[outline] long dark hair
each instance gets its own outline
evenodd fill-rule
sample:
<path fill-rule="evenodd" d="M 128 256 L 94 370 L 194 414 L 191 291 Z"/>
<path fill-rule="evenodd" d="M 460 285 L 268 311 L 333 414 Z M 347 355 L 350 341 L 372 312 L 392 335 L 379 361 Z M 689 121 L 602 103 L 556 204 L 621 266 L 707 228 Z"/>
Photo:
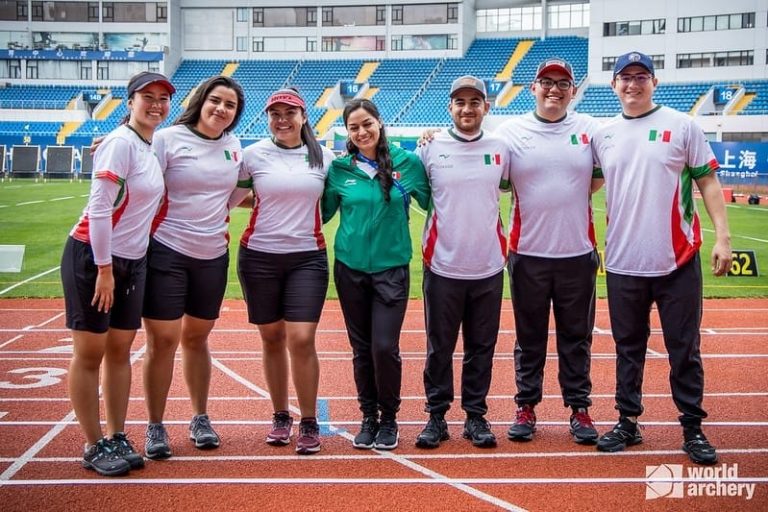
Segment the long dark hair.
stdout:
<path fill-rule="evenodd" d="M 309 118 L 305 109 L 301 108 L 302 114 L 305 118 L 300 131 L 300 137 L 303 144 L 307 146 L 309 168 L 323 168 L 323 153 L 320 145 L 309 122 Z M 297 88 L 293 87 L 286 87 L 272 93 L 270 96 L 281 93 L 289 94 L 298 98 L 301 102 L 305 103 Z M 266 110 L 268 113 L 269 107 Z"/>
<path fill-rule="evenodd" d="M 209 95 L 216 87 L 221 86 L 234 90 L 236 94 L 238 101 L 235 115 L 232 122 L 224 131 L 224 133 L 229 133 L 237 126 L 245 106 L 245 98 L 243 90 L 237 81 L 227 76 L 220 75 L 209 78 L 199 85 L 189 101 L 187 107 L 184 111 L 174 122 L 175 125 L 183 125 L 195 127 L 200 119 L 202 109 L 206 99 Z"/>
<path fill-rule="evenodd" d="M 377 172 L 385 201 L 390 202 L 390 191 L 393 185 L 393 179 L 392 174 L 393 166 L 384 126 L 379 112 L 374 103 L 367 99 L 354 99 L 347 102 L 343 112 L 343 121 L 346 128 L 348 119 L 351 113 L 359 109 L 363 109 L 377 120 L 380 124 L 380 135 L 376 147 L 376 162 L 378 166 Z M 347 152 L 356 156 L 359 152 L 359 148 L 353 144 L 349 137 L 346 143 Z"/>

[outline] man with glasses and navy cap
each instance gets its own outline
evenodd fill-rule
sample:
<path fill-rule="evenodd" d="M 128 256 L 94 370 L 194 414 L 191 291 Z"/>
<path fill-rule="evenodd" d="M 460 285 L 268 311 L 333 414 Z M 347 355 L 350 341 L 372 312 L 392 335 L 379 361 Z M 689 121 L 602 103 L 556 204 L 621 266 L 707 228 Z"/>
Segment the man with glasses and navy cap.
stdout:
<path fill-rule="evenodd" d="M 490 108 L 484 82 L 474 76 L 461 76 L 452 83 L 448 108 L 453 121 L 453 127 L 436 135 L 431 143 L 417 149 L 430 181 L 432 192 L 432 204 L 428 212 L 423 237 L 425 324 L 427 333 L 427 355 L 424 372 L 426 408 L 431 417 L 415 443 L 421 448 L 434 448 L 449 437 L 445 415 L 454 399 L 453 356 L 461 326 L 464 351 L 461 382 L 461 407 L 467 415 L 462 436 L 478 447 L 494 447 L 496 439 L 485 417 L 487 410 L 486 398 L 490 387 L 493 357 L 498 336 L 507 246 L 499 211 L 500 188 L 508 189 L 509 157 L 504 141 L 483 131 L 482 122 Z"/>
<path fill-rule="evenodd" d="M 642 397 L 643 372 L 650 333 L 650 309 L 656 303 L 670 366 L 670 382 L 673 400 L 680 413 L 679 420 L 683 428 L 683 449 L 695 464 L 715 464 L 718 454 L 702 432 L 701 423 L 707 415 L 702 406 L 704 375 L 700 351 L 700 327 L 702 311 L 702 276 L 699 252 L 702 241 L 700 222 L 693 196 L 693 182 L 697 185 L 715 230 L 715 242 L 710 259 L 711 270 L 715 276 L 725 275 L 731 265 L 730 237 L 723 197 L 717 177 L 718 164 L 701 128 L 686 114 L 654 103 L 653 94 L 658 82 L 651 57 L 639 52 L 631 52 L 617 58 L 611 84 L 622 105 L 622 113 L 601 126 L 595 134 L 592 146 L 597 173 L 605 179 L 608 224 L 606 238 L 606 268 L 610 320 L 617 353 L 616 374 L 616 408 L 619 412 L 619 422 L 598 440 L 597 450 L 615 452 L 642 442 L 637 420 L 643 412 Z"/>
<path fill-rule="evenodd" d="M 595 281 L 599 262 L 592 219 L 591 192 L 599 188 L 603 182 L 593 179 L 593 166 L 590 142 L 598 124 L 591 116 L 568 111 L 568 107 L 577 91 L 572 66 L 562 58 L 552 58 L 541 62 L 530 90 L 537 101 L 534 111 L 507 121 L 494 132 L 505 140 L 511 151 L 511 179 L 514 197 L 509 224 L 509 272 L 515 319 L 516 418 L 506 435 L 512 441 L 531 441 L 536 429 L 535 407 L 543 398 L 543 381 L 548 339 L 550 306 L 554 313 L 559 370 L 558 375 L 564 406 L 571 408 L 570 433 L 576 443 L 594 444 L 598 436 L 588 412 L 592 387 L 590 376 L 592 333 L 595 315 Z"/>

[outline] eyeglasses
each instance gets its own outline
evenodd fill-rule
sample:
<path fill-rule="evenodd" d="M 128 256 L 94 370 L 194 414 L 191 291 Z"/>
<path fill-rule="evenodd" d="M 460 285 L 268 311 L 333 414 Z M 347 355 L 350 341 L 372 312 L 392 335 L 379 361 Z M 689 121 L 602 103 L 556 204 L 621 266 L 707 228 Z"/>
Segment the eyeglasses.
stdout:
<path fill-rule="evenodd" d="M 636 84 L 642 86 L 646 84 L 653 76 L 646 74 L 622 74 L 615 77 L 620 81 L 629 84 L 634 80 Z"/>
<path fill-rule="evenodd" d="M 555 81 L 551 79 L 545 78 L 535 80 L 535 83 L 538 83 L 542 88 L 547 89 L 551 89 L 556 85 L 559 90 L 567 90 L 574 84 L 569 80 L 559 80 Z"/>

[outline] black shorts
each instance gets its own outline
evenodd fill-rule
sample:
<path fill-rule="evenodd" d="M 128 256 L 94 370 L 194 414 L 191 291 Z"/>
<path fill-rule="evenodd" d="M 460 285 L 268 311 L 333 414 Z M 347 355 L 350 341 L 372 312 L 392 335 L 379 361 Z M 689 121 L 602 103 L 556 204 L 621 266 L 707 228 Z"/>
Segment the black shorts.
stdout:
<path fill-rule="evenodd" d="M 110 328 L 134 330 L 141 326 L 141 314 L 147 268 L 146 257 L 136 260 L 112 256 L 112 265 L 115 284 L 113 305 L 110 311 L 106 313 L 98 311 L 91 303 L 94 293 L 98 269 L 94 261 L 91 245 L 69 237 L 64 248 L 61 264 L 61 275 L 65 301 L 66 319 L 66 326 L 70 329 L 104 334 Z"/>
<path fill-rule="evenodd" d="M 144 300 L 143 316 L 150 319 L 163 320 L 177 320 L 185 314 L 205 320 L 214 320 L 218 318 L 226 288 L 229 260 L 228 253 L 210 260 L 198 259 L 180 253 L 152 238 L 149 245 L 146 292 Z"/>
<path fill-rule="evenodd" d="M 272 323 L 283 319 L 290 322 L 319 322 L 329 282 L 328 258 L 325 250 L 278 254 L 255 251 L 241 246 L 238 257 L 238 274 L 248 310 L 249 322 L 257 325 Z"/>

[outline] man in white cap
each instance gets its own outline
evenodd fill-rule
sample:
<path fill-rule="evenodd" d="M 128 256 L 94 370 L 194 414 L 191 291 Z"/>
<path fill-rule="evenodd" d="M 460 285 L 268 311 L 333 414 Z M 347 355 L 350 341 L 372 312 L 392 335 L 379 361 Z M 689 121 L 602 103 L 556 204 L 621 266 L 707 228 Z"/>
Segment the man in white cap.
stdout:
<path fill-rule="evenodd" d="M 506 260 L 506 240 L 499 212 L 500 186 L 508 188 L 509 158 L 505 142 L 484 132 L 481 125 L 490 108 L 484 82 L 474 76 L 461 76 L 452 83 L 448 107 L 455 126 L 436 135 L 433 142 L 417 150 L 430 180 L 433 204 L 428 213 L 423 236 L 425 318 L 427 335 L 427 356 L 424 373 L 426 409 L 431 415 L 427 425 L 417 438 L 416 446 L 433 449 L 449 437 L 445 416 L 454 398 L 453 375 L 453 357 L 460 327 L 463 333 L 464 353 L 462 369 L 461 406 L 467 416 L 462 436 L 480 448 L 496 446 L 496 439 L 484 417 L 487 412 L 486 398 L 490 386 L 493 356 L 498 335 L 503 284 L 503 270 Z"/>
<path fill-rule="evenodd" d="M 515 318 L 516 417 L 506 436 L 512 441 L 532 441 L 536 427 L 535 406 L 543 399 L 543 381 L 548 343 L 550 304 L 554 313 L 559 372 L 558 378 L 565 408 L 571 407 L 570 432 L 575 442 L 585 444 L 595 443 L 598 435 L 588 412 L 592 387 L 590 376 L 592 333 L 595 315 L 595 281 L 599 262 L 592 219 L 591 191 L 600 187 L 602 181 L 594 179 L 590 141 L 599 123 L 589 116 L 567 111 L 577 89 L 571 64 L 561 58 L 552 58 L 541 62 L 530 90 L 537 102 L 534 111 L 507 121 L 494 132 L 510 146 L 514 204 L 510 213 L 509 256 L 508 266 Z"/>
<path fill-rule="evenodd" d="M 702 278 L 699 251 L 702 241 L 700 222 L 693 196 L 693 181 L 697 185 L 715 230 L 715 241 L 710 260 L 712 272 L 716 275 L 726 274 L 731 265 L 730 237 L 724 201 L 717 177 L 718 163 L 701 129 L 689 115 L 653 103 L 653 94 L 658 82 L 651 57 L 638 52 L 630 52 L 617 59 L 611 84 L 622 105 L 622 113 L 599 128 L 594 137 L 593 150 L 597 169 L 605 179 L 607 207 L 606 264 L 609 311 L 617 355 L 616 372 L 616 408 L 619 412 L 619 422 L 598 440 L 597 449 L 612 453 L 643 441 L 636 420 L 643 413 L 642 398 L 643 372 L 650 330 L 650 311 L 654 302 L 658 311 L 669 361 L 672 398 L 680 413 L 679 420 L 683 428 L 683 449 L 695 464 L 715 464 L 718 454 L 702 432 L 701 422 L 707 415 L 702 406 L 704 375 L 700 351 L 700 327 L 702 311 Z"/>

